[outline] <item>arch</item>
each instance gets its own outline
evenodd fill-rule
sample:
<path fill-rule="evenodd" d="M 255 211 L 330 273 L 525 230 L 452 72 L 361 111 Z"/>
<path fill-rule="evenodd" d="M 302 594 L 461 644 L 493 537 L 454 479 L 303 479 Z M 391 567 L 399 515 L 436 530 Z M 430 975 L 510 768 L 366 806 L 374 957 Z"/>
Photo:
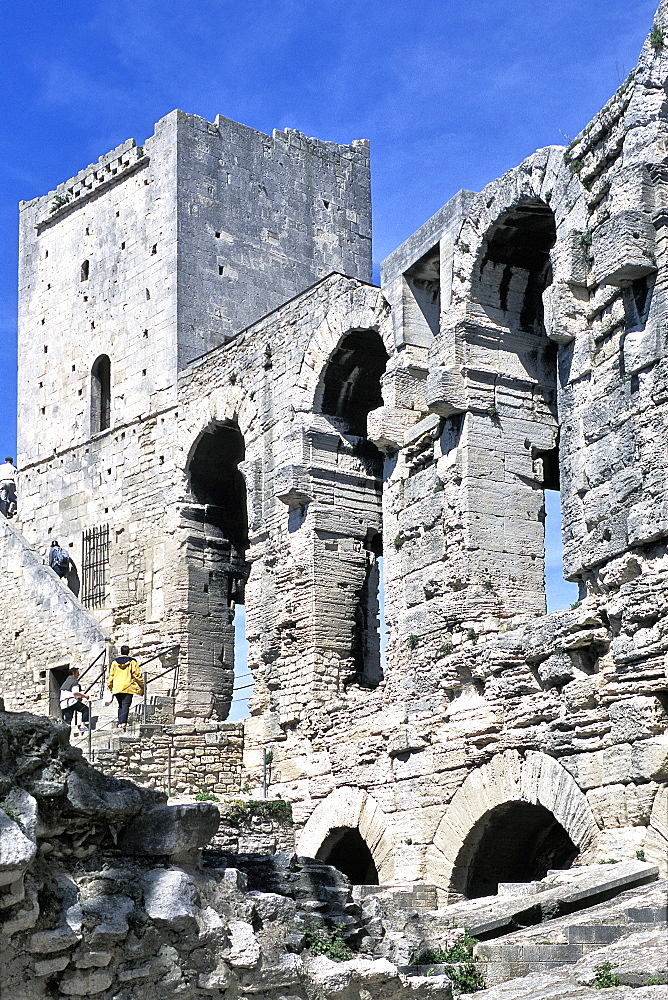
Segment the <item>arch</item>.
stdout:
<path fill-rule="evenodd" d="M 210 422 L 197 437 L 190 450 L 186 466 L 192 500 L 181 508 L 181 526 L 186 532 L 182 548 L 184 585 L 187 589 L 188 613 L 178 711 L 181 715 L 212 716 L 222 720 L 228 717 L 232 702 L 234 682 L 235 607 L 245 601 L 245 586 L 249 571 L 246 555 L 248 543 L 248 523 L 245 479 L 239 467 L 245 456 L 244 438 L 236 421 Z"/>
<path fill-rule="evenodd" d="M 236 421 L 211 422 L 195 441 L 186 466 L 190 476 L 190 488 L 195 500 L 206 507 L 206 521 L 220 529 L 240 554 L 244 553 L 248 543 L 248 527 L 246 485 L 242 474 L 238 467 L 245 457 L 245 445 L 243 436 Z"/>
<path fill-rule="evenodd" d="M 305 412 L 322 412 L 323 376 L 330 359 L 347 334 L 361 330 L 377 332 L 389 357 L 394 351 L 393 334 L 389 307 L 380 290 L 372 286 L 360 285 L 351 288 L 350 279 L 340 279 L 341 287 L 332 289 L 327 302 L 326 316 L 310 336 L 300 368 L 299 376 L 295 381 L 295 397 L 293 403 L 295 409 Z"/>
<path fill-rule="evenodd" d="M 557 760 L 539 752 L 529 752 L 523 759 L 517 751 L 511 750 L 498 754 L 468 776 L 451 801 L 435 833 L 433 847 L 429 854 L 429 866 L 432 870 L 428 880 L 448 888 L 455 894 L 465 894 L 467 890 L 469 867 L 489 822 L 500 818 L 502 813 L 493 811 L 517 803 L 525 803 L 543 807 L 563 830 L 577 850 L 581 859 L 589 857 L 593 852 L 598 834 L 598 827 L 586 798 L 573 778 Z M 536 815 L 536 829 L 546 830 L 545 824 L 541 827 Z"/>
<path fill-rule="evenodd" d="M 90 414 L 91 434 L 100 432 L 109 428 L 111 421 L 111 365 L 109 355 L 103 354 L 96 359 L 91 370 L 91 405 Z"/>
<path fill-rule="evenodd" d="M 379 333 L 371 329 L 358 329 L 346 333 L 338 343 L 323 371 L 319 392 L 322 414 L 335 418 L 340 429 L 346 434 L 367 437 L 367 415 L 373 410 L 383 405 L 381 390 L 381 378 L 385 371 L 388 355 Z"/>
<path fill-rule="evenodd" d="M 317 853 L 316 858 L 335 867 L 349 878 L 352 884 L 363 885 L 379 885 L 378 875 L 373 857 L 365 841 L 357 828 L 348 826 L 336 828 L 330 831 Z"/>
<path fill-rule="evenodd" d="M 314 810 L 301 833 L 297 846 L 298 854 L 309 857 L 321 857 L 321 851 L 327 853 L 342 840 L 347 831 L 356 830 L 368 849 L 375 867 L 379 884 L 391 882 L 394 872 L 394 839 L 389 828 L 387 816 L 372 796 L 363 789 L 350 786 L 342 786 L 329 794 Z"/>

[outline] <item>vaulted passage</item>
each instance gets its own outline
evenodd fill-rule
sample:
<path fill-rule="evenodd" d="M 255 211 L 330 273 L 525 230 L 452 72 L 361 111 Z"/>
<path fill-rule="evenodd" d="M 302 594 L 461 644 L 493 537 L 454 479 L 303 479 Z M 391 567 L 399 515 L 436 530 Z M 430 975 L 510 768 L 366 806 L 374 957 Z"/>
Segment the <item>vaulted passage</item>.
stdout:
<path fill-rule="evenodd" d="M 499 882 L 526 882 L 544 878 L 549 870 L 569 868 L 579 853 L 571 838 L 549 810 L 540 805 L 523 802 L 511 802 L 497 806 L 480 819 L 472 829 L 460 853 L 457 868 L 467 867 L 465 894 L 469 899 L 496 894 Z"/>
<path fill-rule="evenodd" d="M 316 854 L 316 858 L 335 867 L 349 878 L 351 883 L 361 885 L 379 885 L 378 875 L 372 855 L 366 843 L 357 828 L 341 827 L 330 831 Z"/>

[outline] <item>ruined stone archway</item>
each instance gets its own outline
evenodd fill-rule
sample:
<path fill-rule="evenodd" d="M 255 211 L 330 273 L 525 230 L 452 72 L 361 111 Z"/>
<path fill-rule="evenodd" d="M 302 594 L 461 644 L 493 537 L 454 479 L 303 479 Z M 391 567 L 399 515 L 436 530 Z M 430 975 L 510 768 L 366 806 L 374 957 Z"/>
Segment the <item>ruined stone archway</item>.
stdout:
<path fill-rule="evenodd" d="M 394 840 L 389 829 L 387 816 L 369 793 L 362 789 L 344 785 L 330 793 L 316 808 L 305 825 L 297 844 L 297 852 L 304 856 L 321 858 L 326 861 L 348 835 L 348 845 L 355 843 L 349 831 L 356 831 L 364 843 L 371 857 L 377 878 L 372 884 L 383 884 L 391 881 L 394 873 Z M 361 866 L 363 860 L 358 857 Z"/>
<path fill-rule="evenodd" d="M 531 820 L 538 836 L 546 838 L 556 833 L 558 842 L 552 856 L 568 862 L 568 845 L 553 826 L 555 822 L 564 832 L 582 859 L 592 853 L 598 833 L 598 827 L 586 798 L 572 777 L 558 761 L 542 753 L 529 752 L 524 759 L 514 750 L 496 755 L 487 763 L 471 773 L 452 799 L 436 831 L 432 849 L 428 850 L 427 880 L 449 889 L 456 895 L 466 895 L 469 888 L 470 869 L 485 832 L 495 820 L 502 818 L 501 808 L 520 803 L 541 807 L 550 815 L 531 813 Z M 506 832 L 512 830 L 512 816 L 507 808 Z M 485 876 L 487 883 L 494 880 L 489 870 Z M 512 858 L 505 869 L 514 871 Z"/>

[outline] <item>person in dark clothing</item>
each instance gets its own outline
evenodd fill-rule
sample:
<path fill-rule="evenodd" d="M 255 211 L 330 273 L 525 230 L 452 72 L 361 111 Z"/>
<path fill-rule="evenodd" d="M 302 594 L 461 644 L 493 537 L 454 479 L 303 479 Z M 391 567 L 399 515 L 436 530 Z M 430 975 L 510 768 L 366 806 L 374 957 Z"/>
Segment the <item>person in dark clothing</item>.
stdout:
<path fill-rule="evenodd" d="M 143 695 L 144 687 L 143 675 L 136 660 L 129 655 L 129 648 L 126 644 L 121 649 L 121 655 L 115 658 L 111 663 L 107 685 L 108 689 L 112 692 L 118 703 L 118 723 L 122 726 L 126 726 L 133 695 Z"/>
<path fill-rule="evenodd" d="M 81 713 L 81 722 L 78 727 L 81 732 L 87 732 L 90 719 L 90 708 L 83 702 L 89 700 L 88 694 L 82 693 L 79 682 L 79 668 L 72 668 L 60 688 L 60 704 L 63 721 L 71 726 L 74 714 Z"/>
<path fill-rule="evenodd" d="M 60 546 L 57 540 L 52 540 L 49 554 L 49 565 L 61 579 L 67 576 L 70 566 L 70 558 L 68 552 Z"/>

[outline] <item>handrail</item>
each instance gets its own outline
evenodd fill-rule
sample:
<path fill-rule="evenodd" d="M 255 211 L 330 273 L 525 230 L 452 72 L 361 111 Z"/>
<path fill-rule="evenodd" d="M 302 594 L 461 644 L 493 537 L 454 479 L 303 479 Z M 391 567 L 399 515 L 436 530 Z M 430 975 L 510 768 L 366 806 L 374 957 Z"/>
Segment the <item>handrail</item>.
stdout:
<path fill-rule="evenodd" d="M 86 674 L 98 661 L 106 652 L 106 644 L 100 651 L 96 657 L 84 670 L 80 675 L 79 681 L 83 678 Z"/>

